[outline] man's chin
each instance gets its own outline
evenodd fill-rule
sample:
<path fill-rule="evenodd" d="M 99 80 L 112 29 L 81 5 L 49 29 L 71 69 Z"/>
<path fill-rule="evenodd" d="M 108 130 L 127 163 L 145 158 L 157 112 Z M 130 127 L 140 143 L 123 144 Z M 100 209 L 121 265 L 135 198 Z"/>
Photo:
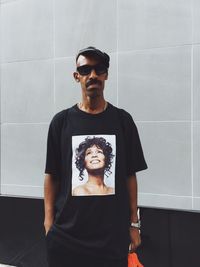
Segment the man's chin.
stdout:
<path fill-rule="evenodd" d="M 94 89 L 90 90 L 87 90 L 86 92 L 87 96 L 92 97 L 90 98 L 94 98 L 100 96 L 100 94 L 98 90 L 97 91 L 95 87 Z"/>

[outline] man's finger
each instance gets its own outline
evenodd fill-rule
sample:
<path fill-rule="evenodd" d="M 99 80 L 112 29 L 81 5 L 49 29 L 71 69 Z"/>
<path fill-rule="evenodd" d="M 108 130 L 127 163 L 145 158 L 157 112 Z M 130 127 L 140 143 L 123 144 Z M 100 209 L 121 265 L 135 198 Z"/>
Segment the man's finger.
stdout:
<path fill-rule="evenodd" d="M 141 243 L 140 239 L 138 242 L 133 242 L 135 243 L 131 242 L 129 246 L 129 250 L 131 253 L 135 251 L 141 244 Z"/>
<path fill-rule="evenodd" d="M 129 253 L 134 253 L 136 249 L 135 245 L 131 242 L 129 246 Z"/>

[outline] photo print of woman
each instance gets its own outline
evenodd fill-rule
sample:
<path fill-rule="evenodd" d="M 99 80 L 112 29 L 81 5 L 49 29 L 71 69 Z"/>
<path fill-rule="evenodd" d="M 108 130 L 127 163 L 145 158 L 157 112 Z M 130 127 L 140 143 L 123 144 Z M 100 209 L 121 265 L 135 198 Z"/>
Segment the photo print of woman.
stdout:
<path fill-rule="evenodd" d="M 82 135 L 80 136 L 73 136 L 72 139 L 73 154 L 72 179 L 72 196 L 112 195 L 115 194 L 115 165 L 116 143 L 115 135 Z"/>

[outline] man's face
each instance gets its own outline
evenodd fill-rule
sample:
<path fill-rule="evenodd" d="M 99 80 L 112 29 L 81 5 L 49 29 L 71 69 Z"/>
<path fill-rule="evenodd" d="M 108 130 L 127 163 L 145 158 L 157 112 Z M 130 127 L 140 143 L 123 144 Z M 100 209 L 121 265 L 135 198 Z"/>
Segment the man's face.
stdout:
<path fill-rule="evenodd" d="M 85 95 L 90 97 L 93 98 L 100 96 L 103 96 L 103 92 L 105 83 L 105 79 L 106 81 L 108 77 L 108 73 L 106 72 L 105 72 L 101 74 L 96 73 L 95 69 L 92 69 L 90 73 L 86 75 L 82 75 L 77 71 L 78 72 L 74 72 L 74 77 L 77 82 L 80 82 L 82 90 Z M 84 66 L 86 65 L 90 67 L 91 66 L 99 66 L 96 64 L 100 64 L 100 62 L 96 59 L 91 57 L 80 55 L 77 61 L 77 67 Z"/>
<path fill-rule="evenodd" d="M 94 146 L 88 148 L 85 152 L 85 168 L 89 171 L 91 170 L 104 169 L 105 165 L 105 157 L 102 149 L 96 146 L 96 145 L 92 145 Z"/>

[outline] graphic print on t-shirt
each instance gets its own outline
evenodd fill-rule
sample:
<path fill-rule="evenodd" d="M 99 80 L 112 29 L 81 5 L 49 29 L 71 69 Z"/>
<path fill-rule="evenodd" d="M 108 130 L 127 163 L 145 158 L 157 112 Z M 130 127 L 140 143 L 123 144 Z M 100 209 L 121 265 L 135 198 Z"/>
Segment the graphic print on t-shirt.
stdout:
<path fill-rule="evenodd" d="M 115 195 L 115 169 L 116 147 L 116 135 L 80 135 L 78 136 L 72 136 L 72 149 L 73 153 L 72 164 L 72 196 L 76 196 L 109 195 Z"/>

